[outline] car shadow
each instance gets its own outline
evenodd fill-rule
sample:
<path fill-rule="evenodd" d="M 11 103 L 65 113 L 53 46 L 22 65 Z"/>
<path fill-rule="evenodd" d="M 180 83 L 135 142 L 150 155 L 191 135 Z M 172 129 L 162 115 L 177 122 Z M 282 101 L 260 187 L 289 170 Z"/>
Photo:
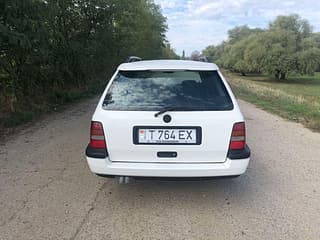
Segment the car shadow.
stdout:
<path fill-rule="evenodd" d="M 119 185 L 116 179 L 114 180 L 114 184 L 111 190 L 105 190 L 110 192 L 103 195 L 113 195 L 108 201 L 118 201 L 116 203 L 124 206 L 139 205 L 157 206 L 163 204 L 163 208 L 167 204 L 174 206 L 181 206 L 195 203 L 205 206 L 203 205 L 210 204 L 208 205 L 224 204 L 228 205 L 233 201 L 246 201 L 246 199 L 253 199 L 256 192 L 252 187 L 254 183 L 252 181 L 249 175 L 244 175 L 237 178 L 229 179 L 224 178 L 220 179 L 206 180 L 137 180 L 129 184 Z"/>
<path fill-rule="evenodd" d="M 188 205 L 194 203 L 204 206 L 207 204 L 212 206 L 216 205 L 237 203 L 238 207 L 244 207 L 248 208 L 259 199 L 265 199 L 269 198 L 269 192 L 277 189 L 277 176 L 274 176 L 272 172 L 268 170 L 267 165 L 255 158 L 255 154 L 253 154 L 248 168 L 246 173 L 236 178 L 220 178 L 209 180 L 157 180 L 139 180 L 125 184 L 119 184 L 117 179 L 108 179 L 106 186 L 101 192 L 104 199 L 108 204 L 115 204 L 125 206 L 142 206 L 147 205 L 156 207 L 162 203 L 164 208 L 168 203 L 172 206 Z"/>

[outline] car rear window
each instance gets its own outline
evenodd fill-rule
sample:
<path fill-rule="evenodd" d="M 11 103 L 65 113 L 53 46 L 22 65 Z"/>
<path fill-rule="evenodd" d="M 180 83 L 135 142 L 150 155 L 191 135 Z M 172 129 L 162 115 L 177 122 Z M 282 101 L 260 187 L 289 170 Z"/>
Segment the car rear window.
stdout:
<path fill-rule="evenodd" d="M 107 110 L 140 111 L 157 111 L 165 107 L 176 107 L 179 109 L 187 109 L 193 111 L 206 111 L 229 110 L 233 109 L 232 101 L 217 71 L 120 71 L 115 78 L 107 93 L 102 107 Z"/>

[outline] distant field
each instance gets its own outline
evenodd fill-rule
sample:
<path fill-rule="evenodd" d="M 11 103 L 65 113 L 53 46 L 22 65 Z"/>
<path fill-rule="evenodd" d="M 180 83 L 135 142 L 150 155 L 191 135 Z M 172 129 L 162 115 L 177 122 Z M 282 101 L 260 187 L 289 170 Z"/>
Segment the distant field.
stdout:
<path fill-rule="evenodd" d="M 288 119 L 303 123 L 307 127 L 320 132 L 320 73 L 317 73 L 313 76 L 290 76 L 287 80 L 277 81 L 268 76 L 254 75 L 249 75 L 244 77 L 237 74 L 232 73 L 228 71 L 223 71 L 226 77 L 235 93 L 238 97 L 253 103 L 263 108 L 264 109 L 277 114 Z"/>

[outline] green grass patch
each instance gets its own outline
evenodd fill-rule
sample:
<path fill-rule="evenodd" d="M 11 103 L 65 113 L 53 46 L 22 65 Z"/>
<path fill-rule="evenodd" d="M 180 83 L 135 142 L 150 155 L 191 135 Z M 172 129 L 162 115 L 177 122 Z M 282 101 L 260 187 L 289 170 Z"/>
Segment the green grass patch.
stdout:
<path fill-rule="evenodd" d="M 275 113 L 283 117 L 303 124 L 309 128 L 316 131 L 320 131 L 320 73 L 317 73 L 313 76 L 291 76 L 286 80 L 278 81 L 268 76 L 256 75 L 240 76 L 225 70 L 224 73 L 236 96 L 249 102 L 253 103 L 270 112 Z"/>

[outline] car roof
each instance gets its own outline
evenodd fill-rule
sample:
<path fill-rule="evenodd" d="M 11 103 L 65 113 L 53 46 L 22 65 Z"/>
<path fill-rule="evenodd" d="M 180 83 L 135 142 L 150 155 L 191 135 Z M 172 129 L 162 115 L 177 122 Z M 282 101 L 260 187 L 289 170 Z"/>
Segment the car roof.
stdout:
<path fill-rule="evenodd" d="M 148 60 L 146 61 L 140 61 L 128 63 L 124 63 L 120 65 L 119 64 L 118 70 L 123 71 L 127 71 L 148 70 L 192 70 L 209 71 L 218 70 L 218 66 L 216 64 L 212 63 L 202 62 L 198 61 L 182 60 Z"/>

